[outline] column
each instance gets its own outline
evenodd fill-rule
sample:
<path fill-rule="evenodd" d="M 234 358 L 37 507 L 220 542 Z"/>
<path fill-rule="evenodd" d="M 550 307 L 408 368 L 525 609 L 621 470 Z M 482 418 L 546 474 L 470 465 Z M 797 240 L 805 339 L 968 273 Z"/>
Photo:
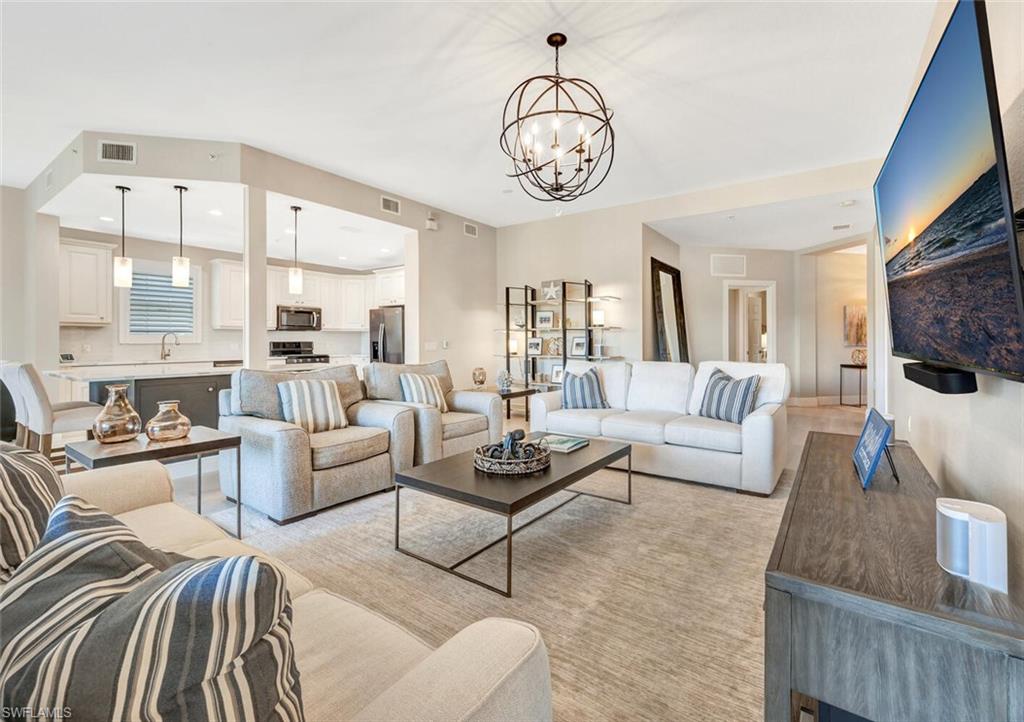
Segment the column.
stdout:
<path fill-rule="evenodd" d="M 266 190 L 245 185 L 243 199 L 243 217 L 244 221 L 243 252 L 244 285 L 245 293 L 242 354 L 244 367 L 254 369 L 266 369 L 269 350 L 267 328 L 267 229 Z"/>

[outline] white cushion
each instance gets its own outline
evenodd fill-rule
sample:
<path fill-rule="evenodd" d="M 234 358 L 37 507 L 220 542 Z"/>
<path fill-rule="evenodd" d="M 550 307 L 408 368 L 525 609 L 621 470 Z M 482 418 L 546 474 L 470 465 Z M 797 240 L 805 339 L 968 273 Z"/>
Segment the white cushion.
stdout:
<path fill-rule="evenodd" d="M 53 433 L 65 433 L 91 430 L 94 421 L 103 408 L 97 404 L 90 404 L 86 406 L 60 410 L 53 412 Z"/>
<path fill-rule="evenodd" d="M 630 376 L 626 408 L 631 411 L 640 410 L 674 411 L 678 414 L 686 414 L 689 397 L 693 385 L 694 369 L 689 363 L 645 361 L 647 362 L 633 362 Z"/>
<path fill-rule="evenodd" d="M 665 424 L 681 416 L 677 411 L 638 410 L 619 413 L 604 418 L 601 423 L 601 435 L 609 438 L 653 444 L 665 444 Z"/>
<path fill-rule="evenodd" d="M 601 436 L 601 422 L 604 417 L 621 413 L 621 409 L 610 408 L 612 409 L 562 409 L 547 413 L 547 431 L 557 433 L 573 435 L 597 437 Z"/>
<path fill-rule="evenodd" d="M 600 363 L 576 359 L 571 359 L 566 362 L 565 372 L 581 375 L 591 368 L 596 368 L 601 378 L 602 384 L 608 404 L 613 408 L 622 410 L 626 409 L 626 400 L 630 377 L 631 365 L 624 361 L 604 362 Z"/>
<path fill-rule="evenodd" d="M 213 522 L 192 512 L 173 502 L 164 502 L 132 510 L 115 516 L 127 526 L 148 546 L 167 551 L 182 552 L 206 542 L 222 540 L 225 536 L 225 532 Z"/>
<path fill-rule="evenodd" d="M 306 720 L 341 720 L 350 719 L 431 653 L 429 646 L 391 621 L 351 601 L 320 588 L 293 600 L 293 620 L 292 639 L 301 680 L 304 711 Z"/>
<path fill-rule="evenodd" d="M 761 376 L 754 406 L 756 408 L 768 403 L 784 404 L 790 393 L 790 377 L 788 367 L 781 363 L 767 364 L 743 362 L 708 361 L 700 363 L 697 370 L 689 403 L 689 413 L 695 415 L 699 414 L 701 405 L 711 373 L 717 368 L 737 379 L 755 375 Z"/>
<path fill-rule="evenodd" d="M 689 415 L 674 420 L 667 424 L 664 431 L 665 440 L 668 444 L 734 453 L 742 453 L 742 425 L 699 416 Z"/>

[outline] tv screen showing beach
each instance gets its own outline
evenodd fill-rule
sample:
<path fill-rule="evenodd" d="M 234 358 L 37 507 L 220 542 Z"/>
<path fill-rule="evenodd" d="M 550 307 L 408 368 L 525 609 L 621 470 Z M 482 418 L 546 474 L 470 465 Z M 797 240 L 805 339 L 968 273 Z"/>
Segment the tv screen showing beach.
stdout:
<path fill-rule="evenodd" d="M 1017 276 L 1020 272 L 1011 243 L 1015 243 L 997 158 L 980 36 L 974 9 L 969 0 L 957 6 L 875 184 L 875 199 L 887 281 L 893 350 L 896 355 L 1024 378 L 1024 337 L 1018 302 Z"/>

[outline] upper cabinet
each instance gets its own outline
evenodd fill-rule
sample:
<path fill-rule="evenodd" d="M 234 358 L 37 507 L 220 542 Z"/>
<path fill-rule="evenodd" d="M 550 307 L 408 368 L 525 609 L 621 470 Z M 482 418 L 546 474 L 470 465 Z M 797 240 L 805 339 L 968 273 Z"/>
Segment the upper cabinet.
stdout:
<path fill-rule="evenodd" d="M 245 303 L 244 270 L 241 263 L 218 259 L 210 262 L 211 276 L 211 326 L 215 329 L 241 329 L 244 323 Z"/>
<path fill-rule="evenodd" d="M 59 324 L 69 326 L 94 326 L 111 324 L 112 318 L 112 248 L 107 245 L 75 240 L 61 240 L 59 250 L 59 273 L 58 306 Z"/>
<path fill-rule="evenodd" d="M 376 302 L 377 306 L 396 305 L 401 305 L 405 303 L 405 270 L 403 266 L 398 268 L 386 269 L 374 272 L 376 279 Z"/>
<path fill-rule="evenodd" d="M 369 281 L 373 281 L 372 277 L 352 276 L 340 278 L 341 295 L 342 328 L 348 330 L 367 330 L 369 321 L 368 308 L 366 304 L 366 287 Z"/>

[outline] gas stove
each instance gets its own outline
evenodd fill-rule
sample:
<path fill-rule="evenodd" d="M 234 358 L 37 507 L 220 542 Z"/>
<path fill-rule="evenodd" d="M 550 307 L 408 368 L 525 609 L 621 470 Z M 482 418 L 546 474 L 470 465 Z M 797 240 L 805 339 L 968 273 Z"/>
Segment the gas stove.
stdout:
<path fill-rule="evenodd" d="M 299 364 L 327 364 L 331 361 L 329 355 L 313 353 L 313 342 L 305 341 L 270 341 L 270 354 L 271 360 L 283 360 L 286 365 Z"/>

